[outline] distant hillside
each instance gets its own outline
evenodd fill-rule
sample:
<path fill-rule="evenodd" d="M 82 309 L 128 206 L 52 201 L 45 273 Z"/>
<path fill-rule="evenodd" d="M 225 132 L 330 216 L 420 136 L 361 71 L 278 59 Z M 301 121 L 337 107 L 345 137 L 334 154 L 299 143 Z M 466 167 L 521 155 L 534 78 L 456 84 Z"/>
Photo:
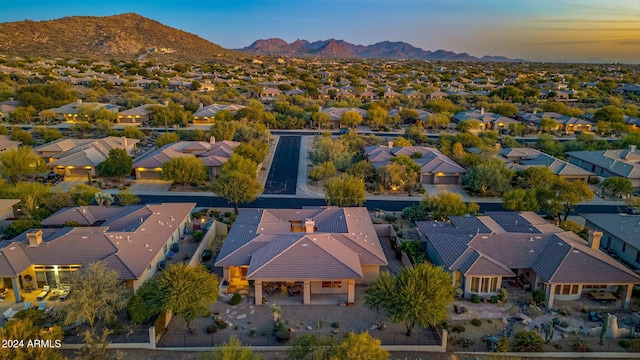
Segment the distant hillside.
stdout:
<path fill-rule="evenodd" d="M 521 59 L 511 59 L 501 56 L 492 56 L 488 55 L 480 58 L 464 53 L 458 53 L 442 50 L 438 50 L 434 52 L 421 49 L 404 42 L 394 42 L 386 41 L 367 46 L 351 44 L 343 40 L 337 40 L 333 39 L 310 42 L 306 40 L 297 40 L 290 44 L 280 38 L 273 38 L 262 40 L 258 40 L 247 47 L 236 50 L 250 54 L 259 54 L 305 56 L 317 56 L 343 58 L 370 58 L 393 59 L 412 59 L 458 61 L 517 62 L 526 61 Z"/>
<path fill-rule="evenodd" d="M 162 59 L 166 61 L 203 62 L 220 55 L 229 55 L 234 53 L 195 35 L 162 24 L 136 14 L 128 13 L 120 15 L 102 17 L 74 16 L 53 20 L 36 22 L 28 20 L 18 22 L 0 23 L 0 54 L 12 56 L 83 58 L 122 59 L 126 60 L 146 57 Z"/>

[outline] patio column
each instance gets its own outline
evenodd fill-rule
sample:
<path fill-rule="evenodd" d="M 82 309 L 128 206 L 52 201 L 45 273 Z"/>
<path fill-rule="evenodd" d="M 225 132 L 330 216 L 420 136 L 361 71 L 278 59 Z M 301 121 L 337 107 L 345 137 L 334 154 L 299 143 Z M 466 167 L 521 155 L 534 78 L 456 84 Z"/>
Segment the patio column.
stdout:
<path fill-rule="evenodd" d="M 309 280 L 305 280 L 303 284 L 303 304 L 307 305 L 311 303 L 310 298 L 311 293 L 310 290 L 310 282 Z"/>
<path fill-rule="evenodd" d="M 628 309 L 630 302 L 631 297 L 633 289 L 634 284 L 628 284 L 626 287 L 624 294 L 622 307 L 625 309 Z"/>
<path fill-rule="evenodd" d="M 555 291 L 554 292 L 556 285 L 554 284 L 549 284 L 548 283 L 546 296 L 547 300 L 547 309 L 551 309 L 553 307 L 553 303 L 554 299 Z"/>
<path fill-rule="evenodd" d="M 260 280 L 255 280 L 254 284 L 255 300 L 255 304 L 258 305 L 262 305 L 262 291 L 263 293 L 262 286 L 262 281 Z"/>
<path fill-rule="evenodd" d="M 18 280 L 18 277 L 15 277 L 11 279 L 11 280 L 13 288 L 15 300 L 16 303 L 20 303 L 22 301 L 20 288 L 20 284 Z"/>
<path fill-rule="evenodd" d="M 348 279 L 348 303 L 354 303 L 355 301 L 355 281 L 354 279 L 350 279 L 349 281 Z"/>

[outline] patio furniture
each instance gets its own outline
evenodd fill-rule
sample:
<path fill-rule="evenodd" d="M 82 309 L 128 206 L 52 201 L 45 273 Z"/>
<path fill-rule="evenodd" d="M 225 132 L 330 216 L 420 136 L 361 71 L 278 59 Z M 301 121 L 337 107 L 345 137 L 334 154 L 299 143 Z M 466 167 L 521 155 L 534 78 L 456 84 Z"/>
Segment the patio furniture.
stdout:
<path fill-rule="evenodd" d="M 38 301 L 42 300 L 49 294 L 50 290 L 50 286 L 46 285 L 44 287 L 43 285 L 43 290 L 38 294 L 36 298 Z"/>
<path fill-rule="evenodd" d="M 40 304 L 37 309 L 38 310 L 44 311 L 46 308 L 46 303 L 45 301 L 41 301 Z"/>
<path fill-rule="evenodd" d="M 10 320 L 16 313 L 17 315 L 18 310 L 14 310 L 14 309 L 10 307 L 3 313 L 3 317 L 7 320 Z"/>
<path fill-rule="evenodd" d="M 29 302 L 25 302 L 24 305 L 23 310 L 26 310 L 31 308 L 31 303 Z"/>
<path fill-rule="evenodd" d="M 46 314 L 48 314 L 52 312 L 53 308 L 53 306 L 49 306 L 51 307 L 46 308 L 44 312 Z"/>
<path fill-rule="evenodd" d="M 269 283 L 264 289 L 264 290 L 267 294 L 271 294 L 271 293 L 279 288 L 279 285 L 278 285 L 274 283 Z"/>
<path fill-rule="evenodd" d="M 288 292 L 289 296 L 291 296 L 298 295 L 302 293 L 303 289 L 301 286 L 295 285 L 297 286 L 290 287 L 288 288 Z"/>
<path fill-rule="evenodd" d="M 617 299 L 612 293 L 604 292 L 592 292 L 588 294 L 591 298 L 592 299 L 598 301 L 607 302 L 611 301 L 615 302 Z"/>
<path fill-rule="evenodd" d="M 589 311 L 589 321 L 596 322 L 601 321 L 602 319 L 601 317 L 597 315 L 595 311 Z"/>
<path fill-rule="evenodd" d="M 66 300 L 69 295 L 71 291 L 70 287 L 65 287 L 63 290 L 62 294 L 60 295 L 59 299 L 61 302 Z"/>
<path fill-rule="evenodd" d="M 0 289 L 0 299 L 4 300 L 5 296 L 8 294 L 8 290 L 7 288 L 4 288 Z"/>

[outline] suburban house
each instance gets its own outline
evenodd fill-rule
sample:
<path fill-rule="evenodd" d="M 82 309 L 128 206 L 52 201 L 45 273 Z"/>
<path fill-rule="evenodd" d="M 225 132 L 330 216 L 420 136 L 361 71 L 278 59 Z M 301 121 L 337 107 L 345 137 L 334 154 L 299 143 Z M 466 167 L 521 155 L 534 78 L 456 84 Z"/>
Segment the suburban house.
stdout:
<path fill-rule="evenodd" d="M 17 109 L 19 105 L 19 101 L 12 99 L 14 98 L 8 98 L 10 99 L 0 102 L 0 119 L 4 120 L 9 119 L 11 113 Z"/>
<path fill-rule="evenodd" d="M 240 289 L 249 287 L 249 281 L 253 281 L 255 288 L 255 303 L 260 306 L 267 295 L 283 286 L 292 288 L 302 293 L 302 303 L 314 305 L 316 295 L 335 295 L 336 302 L 355 303 L 355 285 L 369 283 L 377 277 L 380 267 L 388 264 L 367 208 L 361 207 L 340 208 L 334 207 L 318 208 L 290 209 L 242 209 L 227 237 L 214 265 L 223 268 L 224 279 L 228 284 L 227 293 L 232 293 Z"/>
<path fill-rule="evenodd" d="M 578 131 L 585 132 L 591 131 L 592 127 L 592 123 L 585 120 L 552 112 L 540 112 L 534 111 L 533 113 L 523 112 L 518 113 L 515 117 L 518 120 L 524 123 L 528 126 L 541 131 L 540 124 L 541 120 L 544 118 L 552 119 L 556 121 L 556 130 L 568 133 L 574 133 Z"/>
<path fill-rule="evenodd" d="M 587 213 L 579 215 L 586 219 L 585 227 L 592 229 L 597 229 L 603 233 L 600 249 L 635 270 L 640 269 L 640 215 L 619 214 L 609 213 Z"/>
<path fill-rule="evenodd" d="M 91 108 L 103 108 L 114 113 L 118 113 L 119 108 L 117 105 L 104 103 L 92 102 L 85 103 L 80 99 L 76 100 L 78 101 L 68 104 L 66 104 L 60 107 L 51 109 L 55 112 L 56 118 L 57 120 L 70 121 L 87 121 L 87 119 L 78 119 L 78 113 L 79 109 L 84 106 Z"/>
<path fill-rule="evenodd" d="M 517 171 L 523 171 L 533 166 L 542 167 L 546 167 L 561 178 L 571 181 L 580 180 L 578 181 L 588 182 L 589 178 L 595 174 L 577 166 L 544 153 L 538 150 L 530 148 L 504 148 L 500 150 L 503 159 L 507 162 L 505 167 Z"/>
<path fill-rule="evenodd" d="M 66 208 L 61 210 L 42 221 L 42 228 L 29 230 L 13 239 L 0 241 L 0 273 L 4 286 L 13 290 L 17 303 L 21 298 L 21 292 L 27 289 L 37 289 L 46 285 L 52 288 L 62 288 L 69 285 L 69 275 L 83 266 L 90 263 L 100 261 L 118 272 L 128 288 L 135 290 L 145 281 L 153 276 L 157 270 L 159 262 L 167 257 L 171 244 L 179 241 L 190 221 L 190 215 L 196 203 L 169 203 L 153 205 L 138 205 L 122 207 L 107 207 L 93 206 Z M 68 221 L 76 221 L 80 227 L 64 227 Z"/>
<path fill-rule="evenodd" d="M 0 199 L 0 221 L 6 220 L 9 218 L 13 218 L 14 216 L 14 211 L 13 207 L 22 201 L 19 199 Z"/>
<path fill-rule="evenodd" d="M 11 140 L 10 136 L 6 135 L 0 135 L 0 152 L 3 152 L 7 150 L 12 149 L 17 150 L 18 148 L 22 143 L 21 141 L 17 141 Z"/>
<path fill-rule="evenodd" d="M 416 123 L 418 119 L 419 120 L 425 122 L 428 117 L 432 115 L 432 113 L 426 111 L 421 109 L 411 109 L 419 114 L 417 119 L 402 119 L 404 123 Z M 399 115 L 402 110 L 402 108 L 398 109 L 392 109 L 388 111 L 388 115 L 391 119 L 392 118 Z"/>
<path fill-rule="evenodd" d="M 125 149 L 129 155 L 133 155 L 135 146 L 140 140 L 123 137 L 107 137 L 100 139 L 60 139 L 34 148 L 34 151 L 47 162 L 47 166 L 51 167 L 55 173 L 71 177 L 86 177 L 89 172 L 93 176 L 98 175 L 97 166 L 108 158 L 109 152 L 113 149 Z"/>
<path fill-rule="evenodd" d="M 267 88 L 262 90 L 259 94 L 261 100 L 264 101 L 274 101 L 277 96 L 282 94 L 282 93 L 279 89 L 273 88 Z"/>
<path fill-rule="evenodd" d="M 615 292 L 621 286 L 625 289 L 622 298 L 622 307 L 628 308 L 634 284 L 640 283 L 638 275 L 599 250 L 602 232 L 590 231 L 588 243 L 572 232 L 563 230 L 532 212 L 487 212 L 483 217 L 455 216 L 446 221 L 417 221 L 417 227 L 429 258 L 434 264 L 445 267 L 452 275 L 453 284 L 462 288 L 467 299 L 476 294 L 482 297 L 494 296 L 505 281 L 511 281 L 528 290 L 541 290 L 546 292 L 547 308 L 554 308 L 554 301 L 567 301 L 579 299 L 584 294 L 594 291 Z"/>
<path fill-rule="evenodd" d="M 420 146 L 410 146 L 394 147 L 393 142 L 389 142 L 387 146 L 381 145 L 364 147 L 366 156 L 376 169 L 383 166 L 388 165 L 393 157 L 403 155 L 411 157 L 421 167 L 420 174 L 420 182 L 424 184 L 456 185 L 462 183 L 462 177 L 466 170 L 435 148 Z"/>
<path fill-rule="evenodd" d="M 636 84 L 624 84 L 624 85 L 613 90 L 613 92 L 616 92 L 625 95 L 632 95 L 630 94 L 636 95 L 640 95 L 640 85 Z"/>
<path fill-rule="evenodd" d="M 228 111 L 233 114 L 234 114 L 239 110 L 246 107 L 242 105 L 239 105 L 211 104 L 213 105 L 201 106 L 193 115 L 193 123 L 197 125 L 200 124 L 210 124 L 214 123 L 215 115 L 220 111 Z"/>
<path fill-rule="evenodd" d="M 201 141 L 183 141 L 166 145 L 162 147 L 144 154 L 134 160 L 133 166 L 135 173 L 137 179 L 161 179 L 162 165 L 174 158 L 183 157 L 196 157 L 200 158 L 208 169 L 209 177 L 215 177 L 220 175 L 222 165 L 228 161 L 234 150 L 240 143 L 228 140 L 216 142 L 213 136 L 209 142 Z"/>
<path fill-rule="evenodd" d="M 628 149 L 622 150 L 577 151 L 567 153 L 568 159 L 570 163 L 592 172 L 601 177 L 624 177 L 631 181 L 634 188 L 640 188 L 640 153 L 634 145 L 630 145 Z"/>
<path fill-rule="evenodd" d="M 457 113 L 454 115 L 452 121 L 457 124 L 461 122 L 473 119 L 479 122 L 481 131 L 488 130 L 497 130 L 508 129 L 509 125 L 520 123 L 517 120 L 497 114 L 489 112 L 485 112 L 484 108 L 481 108 Z"/>
<path fill-rule="evenodd" d="M 140 125 L 151 120 L 152 113 L 151 109 L 156 106 L 163 106 L 159 104 L 144 104 L 139 106 L 126 110 L 119 112 L 115 122 L 118 123 L 133 125 Z"/>
<path fill-rule="evenodd" d="M 329 115 L 329 122 L 327 126 L 330 128 L 337 128 L 341 127 L 340 120 L 343 114 L 349 111 L 355 112 L 359 114 L 364 118 L 366 117 L 367 113 L 365 110 L 358 108 L 347 108 L 329 107 L 321 108 L 320 111 L 325 113 Z"/>

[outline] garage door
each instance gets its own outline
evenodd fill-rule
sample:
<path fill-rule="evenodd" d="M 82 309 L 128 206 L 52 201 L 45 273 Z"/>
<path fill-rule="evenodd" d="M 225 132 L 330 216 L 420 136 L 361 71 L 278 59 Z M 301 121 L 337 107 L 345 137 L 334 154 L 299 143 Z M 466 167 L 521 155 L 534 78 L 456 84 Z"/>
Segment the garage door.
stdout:
<path fill-rule="evenodd" d="M 90 170 L 91 169 L 68 169 L 68 177 L 86 177 L 89 175 L 87 175 Z"/>
<path fill-rule="evenodd" d="M 437 184 L 446 185 L 454 185 L 458 184 L 458 176 L 438 176 L 437 179 Z"/>
<path fill-rule="evenodd" d="M 433 174 L 421 174 L 421 183 L 426 184 L 433 184 Z"/>
<path fill-rule="evenodd" d="M 139 175 L 139 179 L 160 179 L 161 171 L 139 171 L 138 173 Z"/>

